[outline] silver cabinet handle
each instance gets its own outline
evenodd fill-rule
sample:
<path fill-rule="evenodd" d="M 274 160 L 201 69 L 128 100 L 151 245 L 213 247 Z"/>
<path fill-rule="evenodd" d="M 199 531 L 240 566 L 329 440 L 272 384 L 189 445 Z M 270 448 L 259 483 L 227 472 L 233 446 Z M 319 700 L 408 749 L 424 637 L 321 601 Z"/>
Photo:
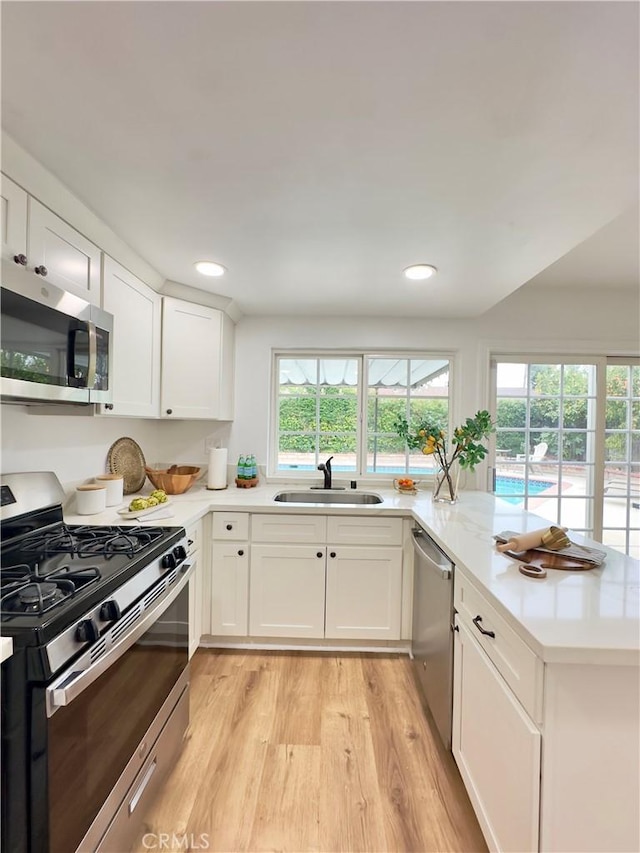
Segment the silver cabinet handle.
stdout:
<path fill-rule="evenodd" d="M 155 758 L 144 775 L 138 788 L 129 803 L 128 808 L 129 815 L 131 815 L 137 806 L 157 766 L 157 758 Z"/>

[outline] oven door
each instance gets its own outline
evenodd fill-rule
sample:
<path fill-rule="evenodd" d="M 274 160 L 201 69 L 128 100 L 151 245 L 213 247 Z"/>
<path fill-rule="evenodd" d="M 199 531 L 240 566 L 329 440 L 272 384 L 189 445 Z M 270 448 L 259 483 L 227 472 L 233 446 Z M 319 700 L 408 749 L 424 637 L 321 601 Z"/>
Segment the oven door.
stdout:
<path fill-rule="evenodd" d="M 170 718 L 172 710 L 168 703 L 177 704 L 184 690 L 176 696 L 176 688 L 185 683 L 188 666 L 188 588 L 189 568 L 184 571 L 175 584 L 136 619 L 124 635 L 117 633 L 132 618 L 128 612 L 109 630 L 116 631 L 117 637 L 105 654 L 85 669 L 78 669 L 78 662 L 47 688 L 47 818 L 50 853 L 69 853 L 86 844 L 85 835 L 98 840 L 110 823 L 121 801 L 115 802 L 113 792 L 123 790 L 122 776 L 135 778 L 136 770 L 141 768 L 166 720 L 159 720 L 160 715 Z M 38 804 L 32 800 L 32 814 L 37 813 Z M 152 590 L 145 598 L 154 598 Z"/>

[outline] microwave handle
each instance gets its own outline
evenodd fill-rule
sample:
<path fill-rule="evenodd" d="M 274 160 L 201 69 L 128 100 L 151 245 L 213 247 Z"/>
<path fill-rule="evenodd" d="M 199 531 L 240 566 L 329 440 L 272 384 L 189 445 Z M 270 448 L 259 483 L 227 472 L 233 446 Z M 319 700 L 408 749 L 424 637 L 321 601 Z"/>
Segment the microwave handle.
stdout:
<path fill-rule="evenodd" d="M 85 331 L 89 334 L 88 323 L 80 321 L 74 321 L 73 325 L 68 332 L 67 361 L 67 384 L 69 387 L 78 388 L 86 387 L 86 384 L 76 376 L 76 358 L 77 336 L 78 332 Z"/>
<path fill-rule="evenodd" d="M 95 386 L 97 363 L 97 340 L 96 325 L 92 322 L 87 323 L 89 339 L 89 358 L 87 380 L 87 387 L 92 390 Z"/>

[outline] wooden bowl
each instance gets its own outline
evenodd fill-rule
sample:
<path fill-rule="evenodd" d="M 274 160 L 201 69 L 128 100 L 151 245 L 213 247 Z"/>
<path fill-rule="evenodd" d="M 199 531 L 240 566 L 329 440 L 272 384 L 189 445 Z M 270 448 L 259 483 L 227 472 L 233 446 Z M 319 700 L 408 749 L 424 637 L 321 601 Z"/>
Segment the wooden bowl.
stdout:
<path fill-rule="evenodd" d="M 178 466 L 174 465 L 166 469 L 152 469 L 145 466 L 145 471 L 148 478 L 156 489 L 162 489 L 169 495 L 181 494 L 185 492 L 193 485 L 200 475 L 201 468 L 194 466 Z"/>

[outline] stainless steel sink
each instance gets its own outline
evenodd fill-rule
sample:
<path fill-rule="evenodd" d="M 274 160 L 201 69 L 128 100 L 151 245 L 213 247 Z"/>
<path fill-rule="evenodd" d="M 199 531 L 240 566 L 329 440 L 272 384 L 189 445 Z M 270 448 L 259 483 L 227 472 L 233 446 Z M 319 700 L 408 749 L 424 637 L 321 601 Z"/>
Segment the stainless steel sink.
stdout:
<path fill-rule="evenodd" d="M 369 505 L 381 504 L 384 499 L 377 493 L 349 491 L 297 490 L 279 492 L 273 499 L 278 502 L 294 503 Z"/>

